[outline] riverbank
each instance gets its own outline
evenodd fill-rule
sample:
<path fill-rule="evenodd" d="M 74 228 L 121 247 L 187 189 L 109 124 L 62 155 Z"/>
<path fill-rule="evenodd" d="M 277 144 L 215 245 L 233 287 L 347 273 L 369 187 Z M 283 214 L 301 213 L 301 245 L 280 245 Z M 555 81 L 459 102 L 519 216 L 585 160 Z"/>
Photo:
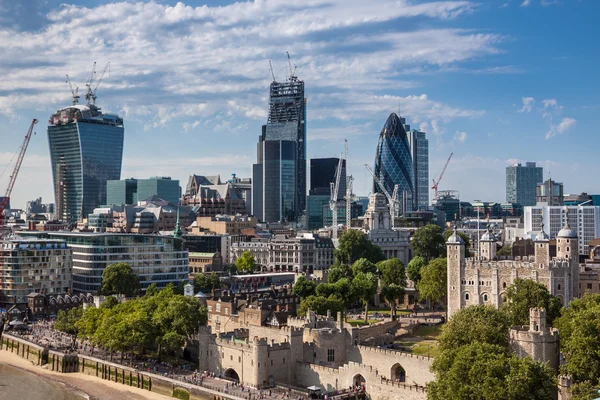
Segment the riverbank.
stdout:
<path fill-rule="evenodd" d="M 167 400 L 172 398 L 156 393 L 130 386 L 106 380 L 102 380 L 92 376 L 81 373 L 73 373 L 65 374 L 49 370 L 44 367 L 40 367 L 25 359 L 15 354 L 5 350 L 0 350 L 0 363 L 6 364 L 38 375 L 40 378 L 64 384 L 66 387 L 80 391 L 86 394 L 92 400 L 116 399 L 131 400 L 140 400 L 144 399 L 155 400 Z"/>

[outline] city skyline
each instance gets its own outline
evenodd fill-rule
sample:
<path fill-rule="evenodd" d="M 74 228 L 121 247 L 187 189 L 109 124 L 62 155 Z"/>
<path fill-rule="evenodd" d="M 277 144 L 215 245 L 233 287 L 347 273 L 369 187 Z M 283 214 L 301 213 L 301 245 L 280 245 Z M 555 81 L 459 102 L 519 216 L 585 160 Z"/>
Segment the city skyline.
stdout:
<path fill-rule="evenodd" d="M 505 167 L 517 161 L 535 161 L 544 168 L 544 175 L 565 183 L 565 193 L 600 192 L 600 184 L 592 178 L 599 165 L 589 147 L 598 123 L 599 84 L 592 76 L 599 55 L 585 50 L 592 43 L 593 17 L 600 8 L 596 2 L 501 1 L 419 2 L 377 2 L 378 8 L 358 2 L 310 1 L 296 6 L 281 2 L 234 3 L 230 2 L 186 2 L 187 6 L 176 2 L 96 4 L 85 2 L 60 7 L 60 2 L 50 0 L 24 12 L 15 5 L 2 5 L 4 15 L 0 20 L 2 48 L 8 60 L 2 68 L 4 79 L 0 86 L 0 171 L 15 152 L 32 116 L 44 121 L 54 110 L 70 105 L 71 95 L 63 76 L 68 73 L 82 91 L 93 61 L 111 62 L 111 72 L 97 92 L 103 110 L 124 116 L 126 129 L 122 177 L 170 176 L 184 182 L 190 174 L 251 176 L 256 139 L 268 113 L 269 58 L 278 81 L 288 77 L 287 50 L 306 85 L 307 109 L 307 158 L 340 156 L 344 138 L 348 138 L 350 159 L 347 172 L 355 176 L 355 193 L 366 196 L 373 182 L 362 164 L 372 164 L 382 120 L 395 111 L 414 128 L 425 132 L 430 142 L 430 179 L 438 176 L 450 152 L 455 152 L 439 190 L 460 190 L 462 200 L 480 199 L 503 202 Z M 53 202 L 52 171 L 47 142 L 39 125 L 38 135 L 33 137 L 11 200 L 12 207 L 24 207 L 26 201 L 42 196 L 45 202 Z M 68 32 L 79 27 L 86 33 L 72 37 Z M 0 188 L 5 186 L 9 173 L 0 177 Z M 557 20 L 570 29 L 555 30 Z M 132 23 L 127 27 L 120 23 L 126 16 Z"/>

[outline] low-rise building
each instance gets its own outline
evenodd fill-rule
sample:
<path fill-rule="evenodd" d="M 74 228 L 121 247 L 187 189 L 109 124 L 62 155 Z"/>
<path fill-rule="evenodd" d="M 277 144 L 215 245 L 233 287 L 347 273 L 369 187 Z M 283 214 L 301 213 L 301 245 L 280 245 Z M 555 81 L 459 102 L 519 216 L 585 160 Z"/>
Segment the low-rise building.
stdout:
<path fill-rule="evenodd" d="M 197 216 L 195 222 L 190 226 L 191 232 L 189 233 L 198 235 L 209 234 L 222 234 L 237 235 L 241 234 L 243 230 L 253 228 L 258 224 L 258 220 L 253 217 L 238 215 L 218 215 L 216 216 Z"/>
<path fill-rule="evenodd" d="M 219 252 L 212 253 L 194 252 L 189 252 L 189 273 L 193 275 L 203 273 L 219 272 L 223 270 L 223 258 Z"/>

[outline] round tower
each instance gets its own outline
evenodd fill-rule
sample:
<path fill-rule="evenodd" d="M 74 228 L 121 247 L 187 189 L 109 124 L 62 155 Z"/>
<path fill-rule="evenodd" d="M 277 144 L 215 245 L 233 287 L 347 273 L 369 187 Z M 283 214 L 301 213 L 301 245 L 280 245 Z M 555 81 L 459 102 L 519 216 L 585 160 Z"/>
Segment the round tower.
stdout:
<path fill-rule="evenodd" d="M 566 222 L 564 227 L 557 233 L 557 258 L 567 260 L 569 264 L 569 270 L 565 275 L 565 292 L 564 301 L 565 307 L 574 298 L 579 296 L 579 260 L 578 237 L 577 232 L 569 226 L 568 215 L 569 211 L 566 207 Z"/>
<path fill-rule="evenodd" d="M 496 238 L 491 229 L 491 227 L 488 227 L 488 231 L 485 232 L 480 239 L 480 244 L 481 252 L 480 257 L 486 260 L 494 260 L 496 256 Z"/>
<path fill-rule="evenodd" d="M 465 259 L 465 244 L 462 238 L 459 236 L 455 225 L 453 234 L 448 239 L 446 243 L 447 247 L 447 288 L 448 306 L 447 308 L 448 318 L 452 317 L 452 314 L 460 310 L 461 306 L 461 282 L 463 270 L 462 266 Z"/>

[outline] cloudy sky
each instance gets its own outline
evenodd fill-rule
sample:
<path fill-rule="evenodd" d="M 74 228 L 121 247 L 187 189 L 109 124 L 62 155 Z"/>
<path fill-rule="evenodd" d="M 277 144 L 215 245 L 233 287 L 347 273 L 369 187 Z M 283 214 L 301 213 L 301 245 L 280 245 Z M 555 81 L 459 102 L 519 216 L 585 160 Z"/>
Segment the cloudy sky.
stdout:
<path fill-rule="evenodd" d="M 460 1 L 377 0 L 336 0 L 176 1 L 132 2 L 86 1 L 64 4 L 64 0 L 0 1 L 0 174 L 18 148 L 32 118 L 40 118 L 13 194 L 13 207 L 23 207 L 26 200 L 42 196 L 47 203 L 53 201 L 46 123 L 51 113 L 72 101 L 65 74 L 83 91 L 95 60 L 100 72 L 108 61 L 111 65 L 98 91 L 98 106 L 124 117 L 126 126 L 123 177 L 173 176 L 184 184 L 191 173 L 248 176 L 256 156 L 255 145 L 266 118 L 270 75 L 268 60 L 272 60 L 276 78 L 283 81 L 289 74 L 286 54 L 288 50 L 299 76 L 306 83 L 308 158 L 340 155 L 344 139 L 349 139 L 350 171 L 356 178 L 356 194 L 367 195 L 371 184 L 364 163 L 373 163 L 379 131 L 390 112 L 398 112 L 410 124 L 427 132 L 430 142 L 430 177 L 438 176 L 450 152 L 455 154 L 439 188 L 459 190 L 463 200 L 505 201 L 505 167 L 517 161 L 536 161 L 544 167 L 544 174 L 565 183 L 565 192 L 600 192 L 597 128 L 600 122 L 600 91 L 597 17 L 600 13 L 600 2 L 593 0 L 482 0 Z M 12 164 L 0 178 L 0 193 L 5 189 Z"/>

